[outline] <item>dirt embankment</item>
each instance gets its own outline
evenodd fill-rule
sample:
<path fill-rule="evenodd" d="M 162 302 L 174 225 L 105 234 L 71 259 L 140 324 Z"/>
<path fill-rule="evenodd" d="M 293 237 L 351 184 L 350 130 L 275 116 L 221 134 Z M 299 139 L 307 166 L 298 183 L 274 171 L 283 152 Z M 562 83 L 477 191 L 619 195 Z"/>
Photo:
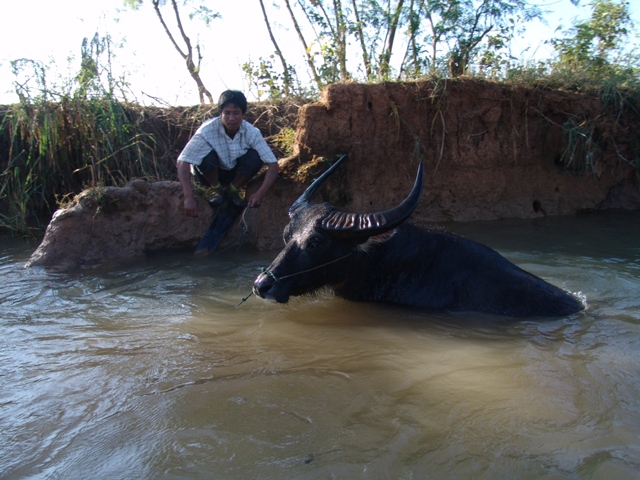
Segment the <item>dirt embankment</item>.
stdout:
<path fill-rule="evenodd" d="M 640 200 L 635 165 L 640 155 L 640 115 L 630 110 L 619 117 L 613 107 L 605 107 L 597 97 L 564 92 L 503 86 L 491 83 L 461 81 L 442 84 L 422 83 L 375 85 L 333 85 L 325 91 L 321 103 L 305 106 L 298 116 L 297 147 L 302 163 L 314 156 L 348 153 L 349 159 L 342 180 L 353 210 L 386 208 L 399 200 L 410 188 L 418 161 L 424 161 L 426 169 L 425 192 L 415 217 L 422 221 L 467 220 L 570 214 L 582 210 L 613 208 L 640 208 Z"/>
<path fill-rule="evenodd" d="M 319 158 L 347 154 L 348 161 L 321 192 L 324 199 L 351 211 L 375 211 L 389 208 L 401 201 L 411 188 L 418 162 L 423 161 L 426 169 L 423 197 L 411 220 L 418 223 L 541 217 L 547 215 L 566 215 L 587 210 L 640 208 L 637 164 L 640 159 L 640 116 L 633 107 L 621 112 L 603 104 L 598 97 L 567 92 L 507 86 L 475 81 L 456 81 L 436 84 L 430 82 L 371 85 L 347 84 L 331 85 L 324 91 L 320 102 L 303 106 L 298 116 L 294 156 L 283 163 L 283 177 L 275 187 L 267 209 L 269 222 L 262 222 L 254 243 L 261 248 L 277 248 L 289 205 L 312 179 L 325 168 Z"/>
<path fill-rule="evenodd" d="M 261 207 L 250 212 L 246 241 L 261 249 L 280 248 L 289 206 L 314 178 L 325 169 L 324 159 L 347 153 L 349 158 L 317 195 L 316 201 L 328 200 L 340 208 L 353 211 L 373 211 L 387 209 L 400 202 L 411 189 L 418 162 L 424 162 L 426 175 L 422 200 L 412 218 L 416 223 L 538 217 L 549 215 L 564 215 L 586 210 L 618 208 L 640 209 L 640 191 L 635 164 L 640 157 L 640 116 L 634 108 L 620 111 L 605 105 L 597 97 L 565 92 L 514 87 L 474 81 L 369 85 L 347 84 L 332 85 L 324 91 L 320 102 L 301 106 L 298 116 L 293 156 L 281 161 L 282 173 Z M 193 220 L 183 216 L 179 202 L 158 201 L 158 209 L 174 208 L 163 213 L 187 224 Z M 182 238 L 180 246 L 197 244 L 205 229 L 201 225 L 191 241 Z M 239 228 L 237 224 L 229 233 L 227 243 L 239 239 Z M 153 244 L 142 242 L 144 252 L 156 249 Z M 130 227 L 143 230 L 148 227 L 143 218 L 140 225 Z M 256 190 L 259 178 L 250 183 L 249 191 Z M 95 211 L 90 214 L 94 226 L 98 217 Z M 175 229 L 188 230 L 174 220 Z M 148 201 L 145 208 L 154 209 L 154 202 Z M 166 248 L 166 240 L 157 239 Z"/>

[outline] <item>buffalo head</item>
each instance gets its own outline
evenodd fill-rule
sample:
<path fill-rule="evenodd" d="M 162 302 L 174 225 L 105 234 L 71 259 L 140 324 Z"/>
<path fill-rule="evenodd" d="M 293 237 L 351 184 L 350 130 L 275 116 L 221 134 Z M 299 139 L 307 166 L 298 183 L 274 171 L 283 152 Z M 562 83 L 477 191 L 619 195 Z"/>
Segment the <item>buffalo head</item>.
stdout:
<path fill-rule="evenodd" d="M 339 286 L 352 265 L 353 254 L 366 249 L 370 243 L 383 241 L 393 235 L 394 229 L 407 220 L 418 204 L 421 194 L 423 182 L 423 165 L 419 166 L 413 189 L 403 202 L 389 210 L 373 213 L 349 213 L 338 210 L 328 203 L 311 204 L 309 199 L 344 160 L 344 155 L 308 187 L 305 191 L 291 206 L 289 210 L 290 221 L 284 231 L 285 247 L 269 267 L 255 279 L 253 290 L 260 297 L 286 303 L 291 295 L 296 296 L 312 291 L 326 285 Z"/>

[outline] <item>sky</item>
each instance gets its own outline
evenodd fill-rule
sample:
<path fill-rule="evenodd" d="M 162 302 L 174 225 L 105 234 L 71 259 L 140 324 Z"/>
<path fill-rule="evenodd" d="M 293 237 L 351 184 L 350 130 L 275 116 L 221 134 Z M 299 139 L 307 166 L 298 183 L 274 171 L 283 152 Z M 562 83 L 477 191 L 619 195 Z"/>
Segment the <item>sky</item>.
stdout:
<path fill-rule="evenodd" d="M 199 100 L 195 83 L 188 74 L 183 60 L 171 44 L 148 1 L 137 11 L 126 9 L 122 0 L 20 0 L 0 0 L 2 23 L 0 30 L 0 105 L 18 101 L 13 86 L 11 61 L 22 58 L 41 61 L 63 77 L 70 78 L 77 72 L 83 37 L 92 38 L 97 31 L 102 37 L 108 33 L 116 44 L 123 42 L 121 48 L 116 48 L 113 69 L 117 75 L 124 74 L 131 87 L 130 100 L 140 103 L 172 106 L 197 104 Z M 230 88 L 244 90 L 252 100 L 241 65 L 250 59 L 257 64 L 260 57 L 269 57 L 274 49 L 268 35 L 258 0 L 235 0 L 222 2 L 209 1 L 208 6 L 222 15 L 207 28 L 200 21 L 186 22 L 187 32 L 195 42 L 198 37 L 204 46 L 201 77 L 215 100 L 221 91 Z M 538 22 L 530 24 L 526 37 L 512 45 L 512 54 L 524 60 L 549 57 L 553 51 L 544 42 L 570 27 L 575 19 L 586 20 L 591 16 L 586 0 L 581 1 L 582 7 L 574 7 L 569 0 L 529 0 L 534 4 L 552 12 L 545 16 L 547 25 Z M 273 0 L 265 0 L 270 17 L 276 24 L 274 32 L 286 59 L 299 62 L 298 73 L 303 79 L 308 78 L 303 62 L 303 53 L 294 30 L 287 20 L 284 9 L 275 8 Z M 632 21 L 640 29 L 640 2 L 631 0 Z"/>

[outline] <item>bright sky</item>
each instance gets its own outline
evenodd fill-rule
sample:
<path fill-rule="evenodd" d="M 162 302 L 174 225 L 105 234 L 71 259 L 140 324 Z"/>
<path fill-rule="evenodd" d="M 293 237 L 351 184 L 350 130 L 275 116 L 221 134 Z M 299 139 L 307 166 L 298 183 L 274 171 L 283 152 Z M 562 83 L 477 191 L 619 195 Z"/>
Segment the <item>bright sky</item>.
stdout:
<path fill-rule="evenodd" d="M 92 38 L 97 31 L 102 36 L 108 33 L 116 43 L 125 40 L 124 46 L 115 50 L 114 70 L 116 74 L 125 74 L 137 101 L 146 104 L 155 103 L 151 97 L 161 98 L 167 105 L 192 105 L 198 103 L 197 90 L 185 67 L 182 59 L 169 41 L 148 1 L 136 12 L 124 9 L 122 0 L 23 0 L 19 1 L 1 0 L 2 22 L 0 30 L 0 105 L 17 101 L 12 83 L 11 60 L 23 58 L 42 61 L 46 64 L 53 62 L 63 77 L 72 77 L 77 71 L 83 37 Z M 223 15 L 207 28 L 200 22 L 187 23 L 185 27 L 193 42 L 199 37 L 204 48 L 201 77 L 215 100 L 225 88 L 236 88 L 249 92 L 241 65 L 249 59 L 257 63 L 260 57 L 268 57 L 274 49 L 267 32 L 258 0 L 235 0 L 231 2 L 209 2 L 210 7 Z M 574 19 L 587 20 L 591 14 L 588 7 L 574 7 L 569 0 L 530 0 L 554 12 L 546 17 L 548 25 L 537 24 L 529 26 L 527 40 L 514 46 L 512 53 L 521 59 L 546 58 L 550 49 L 543 42 L 560 34 L 556 29 L 565 30 L 571 26 Z M 295 33 L 284 10 L 275 8 L 272 0 L 264 0 L 270 15 L 277 24 L 275 31 L 280 47 L 288 60 L 295 59 L 301 66 L 298 71 L 303 80 L 303 54 Z M 631 0 L 632 21 L 640 29 L 640 1 Z M 164 18 L 171 18 L 168 9 Z M 71 57 L 75 57 L 75 63 L 68 62 Z"/>

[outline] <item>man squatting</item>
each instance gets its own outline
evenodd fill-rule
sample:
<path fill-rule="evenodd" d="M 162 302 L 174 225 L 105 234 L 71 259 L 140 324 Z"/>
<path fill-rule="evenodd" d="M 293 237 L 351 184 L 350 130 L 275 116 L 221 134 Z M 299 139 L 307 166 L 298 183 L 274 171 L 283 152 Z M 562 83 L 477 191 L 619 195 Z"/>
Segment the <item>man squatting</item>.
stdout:
<path fill-rule="evenodd" d="M 179 155 L 177 165 L 178 178 L 184 195 L 184 205 L 186 216 L 197 217 L 197 206 L 190 180 L 192 174 L 198 182 L 207 187 L 211 187 L 211 195 L 208 200 L 212 207 L 221 204 L 225 193 L 233 204 L 240 207 L 259 207 L 266 193 L 276 180 L 279 170 L 277 159 L 262 136 L 261 131 L 243 119 L 247 109 L 247 99 L 241 91 L 227 90 L 222 93 L 218 102 L 219 116 L 205 121 L 198 129 Z M 261 187 L 246 200 L 240 196 L 240 189 L 259 172 L 264 163 L 268 166 Z"/>

